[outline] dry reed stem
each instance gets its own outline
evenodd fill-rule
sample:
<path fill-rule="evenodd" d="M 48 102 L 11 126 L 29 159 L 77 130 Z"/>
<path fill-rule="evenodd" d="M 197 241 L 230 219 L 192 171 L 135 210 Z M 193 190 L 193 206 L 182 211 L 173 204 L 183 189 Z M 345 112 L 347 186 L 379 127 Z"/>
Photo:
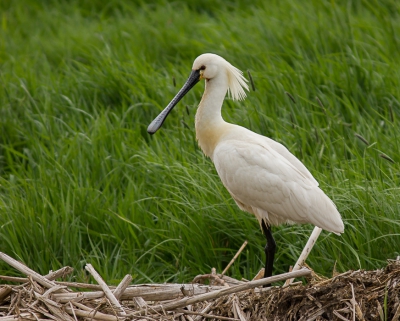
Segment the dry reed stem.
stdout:
<path fill-rule="evenodd" d="M 52 281 L 58 278 L 63 278 L 67 275 L 72 273 L 74 270 L 72 267 L 66 266 L 62 268 L 53 272 L 51 272 L 43 277 L 45 277 L 47 279 L 51 281 Z"/>
<path fill-rule="evenodd" d="M 121 296 L 126 289 L 128 287 L 132 280 L 132 276 L 128 274 L 127 274 L 119 284 L 116 289 L 112 292 L 114 296 L 117 300 L 119 300 Z"/>
<path fill-rule="evenodd" d="M 2 288 L 0 288 L 0 303 L 11 294 L 12 290 L 12 288 L 11 287 L 7 285 Z"/>
<path fill-rule="evenodd" d="M 153 307 L 153 310 L 158 312 L 165 311 L 169 311 L 177 308 L 181 308 L 187 306 L 187 305 L 205 301 L 208 300 L 218 298 L 222 296 L 239 292 L 243 291 L 268 284 L 285 280 L 289 278 L 292 278 L 310 275 L 311 271 L 307 269 L 303 268 L 302 270 L 282 274 L 259 280 L 252 281 L 239 285 L 233 287 L 225 288 L 209 293 L 202 294 L 195 297 L 188 298 L 184 298 L 180 300 L 162 305 L 156 306 Z M 140 315 L 146 311 L 142 310 L 131 314 L 131 316 Z"/>
<path fill-rule="evenodd" d="M 7 263 L 22 273 L 28 276 L 31 276 L 33 280 L 46 287 L 46 288 L 50 288 L 57 285 L 54 282 L 50 281 L 41 275 L 34 271 L 29 268 L 23 264 L 17 261 L 6 254 L 1 252 L 0 253 L 0 259 Z"/>
<path fill-rule="evenodd" d="M 113 321 L 123 320 L 121 319 L 113 315 L 106 314 L 95 311 L 94 310 L 90 312 L 76 309 L 72 309 L 72 308 L 67 306 L 65 309 L 70 315 L 74 314 L 78 316 L 96 320 Z M 0 321 L 2 321 L 1 318 Z"/>
<path fill-rule="evenodd" d="M 117 299 L 111 291 L 108 286 L 97 272 L 90 263 L 86 264 L 85 268 L 94 278 L 97 282 L 101 286 L 104 293 L 111 303 L 113 305 L 118 309 L 118 313 L 122 316 L 126 316 L 126 313 L 121 305 Z"/>
<path fill-rule="evenodd" d="M 246 239 L 245 241 L 237 252 L 229 263 L 223 271 L 220 276 L 221 277 L 223 276 L 234 262 L 243 250 L 248 243 L 248 242 Z"/>
<path fill-rule="evenodd" d="M 221 320 L 240 321 L 239 319 L 227 317 L 220 316 L 214 315 L 209 314 L 200 312 L 190 311 L 182 309 L 176 309 L 176 313 L 177 312 L 185 314 L 195 315 L 206 318 L 212 318 Z M 192 320 L 195 321 L 196 319 Z"/>
<path fill-rule="evenodd" d="M 313 247 L 319 236 L 322 231 L 322 229 L 316 226 L 315 226 L 312 233 L 309 238 L 301 254 L 292 270 L 292 271 L 296 271 L 300 269 L 304 264 L 307 258 Z M 288 285 L 294 281 L 294 277 L 290 279 L 286 280 L 285 285 Z"/>

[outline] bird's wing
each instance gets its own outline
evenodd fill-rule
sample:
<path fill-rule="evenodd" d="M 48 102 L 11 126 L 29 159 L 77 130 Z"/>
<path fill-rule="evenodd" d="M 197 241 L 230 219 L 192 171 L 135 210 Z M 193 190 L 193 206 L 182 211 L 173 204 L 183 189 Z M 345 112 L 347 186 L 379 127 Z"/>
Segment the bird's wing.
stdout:
<path fill-rule="evenodd" d="M 223 183 L 235 200 L 248 207 L 259 209 L 277 217 L 279 222 L 291 221 L 301 223 L 311 223 L 324 229 L 338 233 L 342 233 L 341 218 L 332 201 L 319 189 L 314 180 L 312 180 L 282 155 L 267 145 L 261 145 L 257 143 L 233 139 L 221 141 L 214 151 L 213 160 L 217 171 Z"/>
<path fill-rule="evenodd" d="M 268 145 L 277 152 L 281 155 L 288 161 L 298 170 L 311 181 L 315 183 L 317 187 L 319 185 L 318 183 L 309 171 L 300 160 L 291 153 L 286 147 L 279 143 L 267 137 L 259 135 L 265 141 L 263 145 L 266 144 Z"/>

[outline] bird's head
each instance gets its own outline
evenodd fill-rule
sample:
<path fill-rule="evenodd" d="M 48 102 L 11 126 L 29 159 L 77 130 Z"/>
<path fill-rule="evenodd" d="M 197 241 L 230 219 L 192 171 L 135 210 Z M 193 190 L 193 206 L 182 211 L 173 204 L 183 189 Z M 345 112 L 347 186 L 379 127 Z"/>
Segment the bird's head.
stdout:
<path fill-rule="evenodd" d="M 195 59 L 192 69 L 194 71 L 199 71 L 199 78 L 202 79 L 210 80 L 220 75 L 226 75 L 228 82 L 228 94 L 235 100 L 243 100 L 246 96 L 244 89 L 248 90 L 248 86 L 242 72 L 227 61 L 223 58 L 217 55 L 209 53 L 201 55 Z"/>
<path fill-rule="evenodd" d="M 234 100 L 243 100 L 246 96 L 244 89 L 248 90 L 248 86 L 242 72 L 233 66 L 223 58 L 217 55 L 208 53 L 199 56 L 194 61 L 191 74 L 181 89 L 164 110 L 157 116 L 149 126 L 147 130 L 149 134 L 154 134 L 162 125 L 169 113 L 191 88 L 201 80 L 205 78 L 208 82 L 221 76 L 226 76 L 228 93 Z"/>
<path fill-rule="evenodd" d="M 206 53 L 208 54 L 203 54 L 196 58 L 193 64 L 192 71 L 198 71 L 200 79 L 207 79 L 209 80 L 215 78 L 219 73 L 221 69 L 221 66 L 223 70 L 224 61 L 225 62 L 226 62 L 223 58 L 217 55 Z"/>

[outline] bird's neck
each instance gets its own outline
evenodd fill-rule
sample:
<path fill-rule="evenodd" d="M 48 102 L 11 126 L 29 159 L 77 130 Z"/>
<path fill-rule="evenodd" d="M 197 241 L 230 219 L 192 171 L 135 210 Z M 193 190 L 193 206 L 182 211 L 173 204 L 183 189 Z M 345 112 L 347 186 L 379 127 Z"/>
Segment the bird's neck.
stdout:
<path fill-rule="evenodd" d="M 197 111 L 195 119 L 196 136 L 198 143 L 204 154 L 212 159 L 213 153 L 216 146 L 226 129 L 226 122 L 222 119 L 221 110 L 222 106 L 228 87 L 228 83 L 226 77 L 221 77 L 210 80 L 206 80 L 206 85 L 205 90 Z"/>

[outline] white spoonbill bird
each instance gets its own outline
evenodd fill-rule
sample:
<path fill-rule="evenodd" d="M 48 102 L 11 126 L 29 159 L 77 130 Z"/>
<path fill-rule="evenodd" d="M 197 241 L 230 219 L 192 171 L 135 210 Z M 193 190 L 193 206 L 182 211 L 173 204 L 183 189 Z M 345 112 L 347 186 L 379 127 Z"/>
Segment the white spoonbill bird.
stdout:
<path fill-rule="evenodd" d="M 235 100 L 242 100 L 247 96 L 244 89 L 249 90 L 242 72 L 218 55 L 207 53 L 201 55 L 195 59 L 190 76 L 182 88 L 163 111 L 155 118 L 148 128 L 148 133 L 153 134 L 160 128 L 171 110 L 194 85 L 202 79 L 205 79 L 205 90 L 195 116 L 195 126 L 198 143 L 204 154 L 211 158 L 220 177 L 222 182 L 237 204 L 239 208 L 255 215 L 267 240 L 267 244 L 265 248 L 266 262 L 264 277 L 271 277 L 276 246 L 271 231 L 271 226 L 286 223 L 310 223 L 325 230 L 338 234 L 343 233 L 344 227 L 341 217 L 334 204 L 318 186 L 318 183 L 303 164 L 281 144 L 267 137 L 260 135 L 240 126 L 225 122 L 221 115 L 221 108 L 227 92 Z"/>

